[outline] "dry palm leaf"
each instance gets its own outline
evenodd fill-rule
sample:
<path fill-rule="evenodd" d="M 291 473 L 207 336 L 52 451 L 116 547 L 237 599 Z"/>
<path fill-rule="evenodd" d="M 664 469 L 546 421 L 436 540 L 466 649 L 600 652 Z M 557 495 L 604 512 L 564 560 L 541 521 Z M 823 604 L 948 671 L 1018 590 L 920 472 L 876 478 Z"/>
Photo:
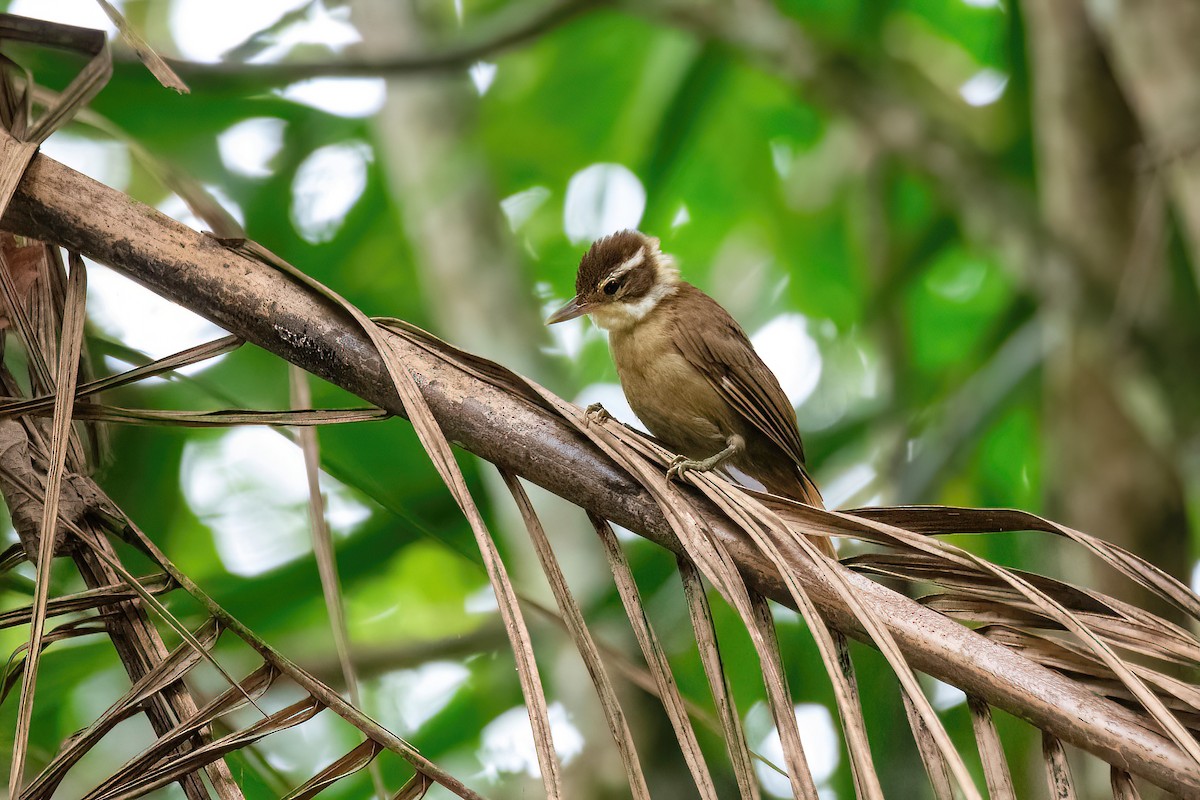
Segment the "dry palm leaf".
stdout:
<path fill-rule="evenodd" d="M 190 91 L 187 86 L 137 32 L 133 30 L 120 12 L 107 0 L 97 0 L 105 13 L 117 28 L 122 38 L 134 52 L 138 58 L 163 86 L 184 94 Z"/>
<path fill-rule="evenodd" d="M 563 620 L 587 668 L 625 769 L 632 797 L 636 800 L 649 799 L 650 795 L 627 721 L 601 658 L 599 650 L 587 626 L 580 608 L 572 595 L 534 508 L 518 479 L 506 471 L 501 471 L 501 475 L 513 496 L 525 522 L 530 539 L 555 598 Z"/>
<path fill-rule="evenodd" d="M 601 540 L 616 586 L 636 639 L 653 677 L 659 698 L 670 721 L 683 755 L 700 796 L 704 798 L 716 798 L 715 787 L 687 715 L 685 707 L 664 652 L 645 612 L 629 565 L 613 532 L 605 520 L 592 516 L 592 522 Z"/>
<path fill-rule="evenodd" d="M 128 692 L 86 728 L 70 738 L 53 760 L 24 791 L 21 797 L 33 798 L 50 798 L 66 774 L 90 749 L 121 722 L 140 711 L 143 704 L 154 694 L 181 678 L 201 660 L 201 653 L 206 652 L 216 643 L 220 630 L 211 619 L 195 637 L 203 649 L 199 650 L 186 643 L 157 664 L 130 688 Z"/>
<path fill-rule="evenodd" d="M 761 796 L 752 770 L 751 755 L 745 739 L 744 729 L 732 695 L 717 642 L 716 630 L 703 581 L 694 564 L 684 557 L 678 557 L 677 562 L 702 663 L 716 706 L 723 734 L 741 796 L 753 800 Z"/>
<path fill-rule="evenodd" d="M 37 585 L 31 614 L 29 652 L 24 673 L 8 789 L 10 798 L 20 797 L 32 717 L 38 661 L 40 659 L 49 592 L 50 570 L 58 527 L 58 508 L 71 424 L 70 408 L 72 404 L 83 332 L 86 273 L 81 260 L 77 260 L 70 274 L 68 303 L 65 314 L 58 372 L 59 379 L 50 446 L 49 466 L 43 504 L 37 565 Z"/>
<path fill-rule="evenodd" d="M 141 596 L 129 584 L 119 583 L 54 598 L 47 603 L 46 618 L 86 611 Z M 0 614 L 0 628 L 7 628 L 28 623 L 32 615 L 32 606 L 21 607 Z M 138 580 L 144 589 L 154 594 L 160 594 L 171 590 L 173 585 L 168 576 L 160 574 Z"/>
<path fill-rule="evenodd" d="M 310 800 L 324 790 L 338 781 L 374 763 L 374 759 L 383 750 L 383 746 L 371 739 L 367 739 L 348 753 L 329 765 L 303 784 L 285 796 L 282 800 Z"/>
<path fill-rule="evenodd" d="M 384 362 L 392 384 L 407 411 L 422 444 L 470 525 L 486 567 L 511 642 L 534 736 L 534 741 L 543 781 L 549 797 L 555 800 L 562 795 L 560 770 L 553 744 L 547 706 L 530 637 L 505 567 L 452 453 L 451 446 L 424 399 L 412 373 L 383 331 L 361 312 L 339 295 L 253 242 L 237 241 L 226 244 L 273 266 L 316 290 L 325 298 L 348 312 L 371 340 Z"/>
<path fill-rule="evenodd" d="M 298 429 L 296 433 L 303 453 L 309 497 L 309 516 L 314 554 L 343 678 L 348 688 L 351 702 L 358 707 L 362 706 L 358 677 L 350 653 L 350 640 L 333 542 L 326 515 L 325 502 L 320 486 L 320 456 L 316 430 L 310 425 Z M 298 792 L 297 797 L 311 796 L 329 784 L 368 765 L 379 800 L 387 800 L 387 792 L 374 757 L 383 748 L 368 738 L 361 747 L 324 771 L 320 781 Z M 311 389 L 307 373 L 293 365 L 288 365 L 292 405 L 307 408 L 312 406 Z M 359 758 L 368 752 L 362 746 L 371 749 L 364 762 Z"/>

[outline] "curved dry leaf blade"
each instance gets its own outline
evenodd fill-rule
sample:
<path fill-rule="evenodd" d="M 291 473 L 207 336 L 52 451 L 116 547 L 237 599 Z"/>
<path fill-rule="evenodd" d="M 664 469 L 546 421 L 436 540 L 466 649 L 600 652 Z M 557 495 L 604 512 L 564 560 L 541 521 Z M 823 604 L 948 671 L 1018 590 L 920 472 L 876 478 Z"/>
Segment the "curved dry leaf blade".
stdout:
<path fill-rule="evenodd" d="M 38 545 L 37 584 L 31 615 L 29 653 L 22 678 L 22 686 L 8 788 L 10 797 L 19 797 L 22 784 L 32 716 L 37 670 L 41 651 L 49 592 L 50 569 L 58 530 L 58 509 L 71 429 L 70 406 L 73 398 L 85 320 L 86 272 L 81 259 L 75 258 L 69 277 L 67 302 L 65 306 L 58 374 L 60 378 L 56 391 L 56 402 L 51 432 L 49 462 Z"/>
<path fill-rule="evenodd" d="M 138 58 L 162 85 L 181 94 L 190 93 L 190 89 L 141 36 L 131 28 L 121 13 L 106 0 L 97 0 L 105 13 L 117 28 L 122 38 Z"/>
<path fill-rule="evenodd" d="M 679 556 L 677 563 L 683 586 L 698 650 L 713 699 L 741 797 L 757 800 L 760 796 L 743 727 L 726 676 L 718 643 L 715 625 L 700 573 L 690 561 Z"/>
<path fill-rule="evenodd" d="M 768 600 L 754 592 L 751 596 L 752 606 L 756 617 L 755 621 L 765 645 L 759 662 L 763 665 L 769 703 L 784 753 L 793 794 L 798 798 L 818 800 L 817 789 L 809 767 L 798 728 L 781 654 L 779 648 Z"/>
<path fill-rule="evenodd" d="M 422 773 L 417 772 L 390 800 L 421 800 L 432 786 L 434 782 Z"/>
<path fill-rule="evenodd" d="M 528 631 L 506 569 L 454 458 L 450 445 L 441 430 L 412 373 L 403 362 L 403 356 L 391 344 L 388 333 L 369 319 L 363 312 L 330 289 L 253 241 L 223 241 L 226 246 L 276 268 L 315 291 L 347 312 L 364 331 L 380 355 L 419 440 L 470 525 L 496 596 L 499 609 L 511 642 L 531 724 L 543 783 L 550 798 L 556 800 L 562 796 L 561 770 L 554 747 L 548 716 L 548 709 Z"/>
<path fill-rule="evenodd" d="M 3 13 L 0 17 L 0 39 L 22 41 L 55 49 L 71 51 L 90 59 L 59 95 L 57 101 L 49 104 L 40 117 L 30 122 L 20 138 L 40 144 L 69 120 L 93 97 L 101 90 L 111 75 L 112 63 L 105 36 L 102 31 Z"/>
<path fill-rule="evenodd" d="M 32 100 L 26 88 L 32 84 L 32 73 L 0 52 L 0 128 L 18 138 L 22 138 L 28 123 L 32 116 Z M 24 79 L 19 89 L 18 82 L 14 80 L 14 73 L 19 73 Z"/>
<path fill-rule="evenodd" d="M 509 633 L 528 710 L 543 781 L 549 798 L 556 800 L 562 797 L 560 769 L 548 717 L 548 709 L 528 631 L 506 569 L 474 501 L 466 487 L 462 474 L 446 440 L 408 369 L 400 363 L 394 350 L 372 329 L 372 336 L 384 357 L 418 436 L 442 478 L 470 523 L 486 567 L 506 629 Z M 364 324 L 374 329 L 373 325 L 364 319 Z"/>
<path fill-rule="evenodd" d="M 90 381 L 79 386 L 76 392 L 76 400 L 91 396 L 101 392 L 122 387 L 150 377 L 156 377 L 174 370 L 231 352 L 241 346 L 245 341 L 233 336 L 227 336 L 174 354 L 116 375 Z M 23 400 L 16 400 L 0 403 L 0 418 L 18 416 L 22 414 L 39 412 L 52 408 L 55 398 L 51 395 Z"/>
<path fill-rule="evenodd" d="M 1008 570 L 1073 612 L 1099 635 L 1135 650 L 1160 658 L 1188 664 L 1200 664 L 1200 639 L 1181 627 L 1118 599 L 1093 590 L 1022 570 Z M 846 561 L 858 571 L 941 586 L 956 590 L 943 596 L 934 596 L 927 601 L 948 612 L 954 608 L 952 598 L 964 595 L 976 597 L 1025 615 L 1025 624 L 1034 625 L 1039 617 L 1043 625 L 1062 627 L 1037 610 L 1035 604 L 1004 580 L 985 570 L 948 565 L 924 553 L 867 554 Z"/>
<path fill-rule="evenodd" d="M 1161 625 L 1148 626 L 1141 623 L 1104 614 L 1092 614 L 1067 608 L 1069 612 L 1088 630 L 1108 645 L 1162 661 L 1192 667 L 1200 666 L 1200 644 L 1189 637 L 1178 637 Z M 1059 631 L 1068 629 L 1062 622 L 1018 594 L 1019 599 L 1006 599 L 993 600 L 963 597 L 951 591 L 920 598 L 921 604 L 947 615 L 979 623 L 1003 625 L 1013 627 Z M 1058 598 L 1053 592 L 1046 592 L 1047 596 Z"/>
<path fill-rule="evenodd" d="M 641 767 L 633 737 L 613 686 L 601 659 L 599 651 L 584 619 L 582 612 L 570 591 L 564 575 L 530 499 L 517 478 L 506 470 L 499 470 L 521 513 L 532 544 L 551 589 L 565 625 L 587 669 L 623 764 L 632 796 L 649 800 L 650 794 Z"/>
<path fill-rule="evenodd" d="M 391 317 L 372 317 L 376 324 L 432 355 L 453 364 L 478 379 L 503 389 L 524 401 L 540 408 L 554 410 L 555 406 L 547 401 L 527 380 L 502 365 L 459 348 L 406 321 Z"/>
<path fill-rule="evenodd" d="M 934 797 L 938 800 L 954 800 L 954 794 L 949 767 L 932 735 L 908 694 L 902 693 L 902 699 L 906 715 L 921 759 L 932 786 Z"/>
<path fill-rule="evenodd" d="M 46 612 L 47 618 L 89 610 L 139 596 L 131 586 L 122 583 L 97 588 L 55 598 L 48 601 Z M 26 606 L 0 614 L 0 629 L 28 623 L 32 615 L 32 606 Z M 157 595 L 167 592 L 176 587 L 169 577 L 161 574 L 140 579 L 144 588 Z"/>
<path fill-rule="evenodd" d="M 38 143 L 22 141 L 12 137 L 6 133 L 0 132 L 0 211 L 6 209 L 28 165 L 37 151 Z"/>
<path fill-rule="evenodd" d="M 284 426 L 306 428 L 324 425 L 367 422 L 388 419 L 392 414 L 381 409 L 364 408 L 352 409 L 309 409 L 289 411 L 263 411 L 248 409 L 210 411 L 205 412 L 124 408 L 94 403 L 78 403 L 73 414 L 76 419 L 108 422 L 121 424 L 170 426 L 199 428 L 245 426 Z"/>
<path fill-rule="evenodd" d="M 285 796 L 282 800 L 310 800 L 339 780 L 353 774 L 370 765 L 378 754 L 385 748 L 369 738 L 348 753 L 326 767 L 303 784 Z"/>
<path fill-rule="evenodd" d="M 628 562 L 613 531 L 607 521 L 588 513 L 589 517 L 603 546 L 620 597 L 636 639 L 654 679 L 661 702 L 671 724 L 685 761 L 701 797 L 710 800 L 717 799 L 715 788 L 666 657 L 648 619 Z"/>
<path fill-rule="evenodd" d="M 130 780 L 159 764 L 172 752 L 195 741 L 196 734 L 222 716 L 249 705 L 247 698 L 261 698 L 279 677 L 280 672 L 269 664 L 264 664 L 233 687 L 229 687 L 191 715 L 163 734 L 158 739 L 112 774 L 108 780 L 115 784 Z"/>
<path fill-rule="evenodd" d="M 1078 643 L 1061 638 L 1053 638 L 1004 625 L 989 625 L 978 630 L 991 640 L 1021 651 L 1040 664 L 1068 674 L 1089 685 L 1095 692 L 1129 704 L 1136 703 L 1134 696 L 1110 669 L 1090 651 Z M 1174 712 L 1200 714 L 1200 687 L 1141 664 L 1129 664 L 1130 669 L 1142 680 L 1155 688 L 1160 700 Z"/>
<path fill-rule="evenodd" d="M 320 455 L 316 431 L 309 426 L 299 428 L 296 433 L 303 454 L 309 498 L 309 516 L 314 553 L 336 651 L 351 701 L 355 706 L 362 707 L 359 683 L 350 652 L 350 640 L 333 542 L 325 511 L 325 501 L 320 488 Z M 312 407 L 311 390 L 306 372 L 295 365 L 289 365 L 289 380 L 292 405 L 303 409 Z M 372 765 L 370 772 L 379 800 L 386 800 L 386 791 L 377 765 Z"/>
<path fill-rule="evenodd" d="M 4 550 L 0 555 L 0 575 L 4 575 L 7 578 L 12 576 L 6 575 L 14 568 L 27 560 L 24 549 L 20 542 L 16 542 Z"/>
<path fill-rule="evenodd" d="M 1111 772 L 1111 783 L 1114 800 L 1140 800 L 1140 795 L 1129 773 L 1116 767 L 1112 767 Z"/>
<path fill-rule="evenodd" d="M 233 751 L 249 745 L 271 734 L 297 726 L 316 716 L 324 707 L 319 701 L 309 696 L 243 729 L 167 759 L 149 769 L 124 780 L 106 780 L 86 795 L 83 800 L 129 800 L 172 783 Z"/>
<path fill-rule="evenodd" d="M 992 717 L 990 706 L 985 702 L 973 696 L 968 696 L 968 708 L 971 715 L 973 728 L 984 771 L 986 783 L 990 800 L 1015 800 L 1016 796 L 1004 751 Z"/>
<path fill-rule="evenodd" d="M 43 651 L 51 645 L 59 641 L 87 636 L 108 634 L 108 629 L 102 616 L 72 621 L 59 625 L 44 634 L 41 645 Z M 0 691 L 0 706 L 5 702 L 18 681 L 23 677 L 29 645 L 25 642 L 10 654 L 3 673 L 3 687 Z"/>
<path fill-rule="evenodd" d="M 944 506 L 911 506 L 895 508 L 864 508 L 846 512 L 855 516 L 879 521 L 915 532 L 933 535 L 955 533 L 990 533 L 1027 530 L 1045 532 L 1071 539 L 1084 547 L 1122 574 L 1158 595 L 1195 619 L 1200 620 L 1200 598 L 1185 585 L 1144 559 L 1115 545 L 1027 512 L 1009 509 L 979 509 Z"/>
<path fill-rule="evenodd" d="M 1043 733 L 1042 740 L 1043 759 L 1045 764 L 1047 783 L 1051 800 L 1076 800 L 1076 795 L 1070 767 L 1062 744 L 1057 738 L 1047 733 Z"/>
<path fill-rule="evenodd" d="M 830 631 L 833 638 L 842 680 L 834 679 L 839 714 L 843 729 L 843 736 L 850 754 L 850 763 L 858 798 L 882 798 L 882 789 L 872 758 L 863 715 L 857 680 L 847 638 L 842 632 L 835 629 Z M 844 690 L 846 700 L 841 699 Z"/>

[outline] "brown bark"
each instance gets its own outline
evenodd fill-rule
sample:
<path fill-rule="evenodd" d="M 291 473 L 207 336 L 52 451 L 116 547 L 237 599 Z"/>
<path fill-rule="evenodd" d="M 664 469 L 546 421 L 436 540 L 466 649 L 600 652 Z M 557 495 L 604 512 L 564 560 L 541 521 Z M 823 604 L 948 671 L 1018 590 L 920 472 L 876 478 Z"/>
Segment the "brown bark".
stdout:
<path fill-rule="evenodd" d="M 2 223 L 16 233 L 64 244 L 115 268 L 245 338 L 395 413 L 403 413 L 382 362 L 362 331 L 318 294 L 262 263 L 245 258 L 146 207 L 41 155 L 32 162 Z M 1129 711 L 860 575 L 846 577 L 888 626 L 911 666 L 955 685 L 1070 742 L 1178 794 L 1200 798 L 1200 773 L 1185 754 Z M 424 395 L 447 437 L 486 459 L 678 552 L 680 544 L 649 494 L 560 418 L 446 363 L 403 339 L 396 346 L 416 375 Z M 697 511 L 726 545 L 751 586 L 787 604 L 788 596 L 779 576 L 742 534 L 699 495 L 693 495 Z M 863 635 L 847 605 L 801 552 L 784 551 L 818 607 L 835 626 L 860 639 Z"/>

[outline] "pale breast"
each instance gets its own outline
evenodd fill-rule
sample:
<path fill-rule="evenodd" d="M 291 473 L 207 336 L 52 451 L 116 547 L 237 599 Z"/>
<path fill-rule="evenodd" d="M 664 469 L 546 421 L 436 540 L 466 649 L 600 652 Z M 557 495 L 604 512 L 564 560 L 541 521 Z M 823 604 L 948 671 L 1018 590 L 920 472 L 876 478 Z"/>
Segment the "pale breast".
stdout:
<path fill-rule="evenodd" d="M 610 334 L 610 344 L 623 389 L 632 409 L 651 432 L 674 450 L 690 457 L 701 458 L 714 454 L 724 447 L 726 438 L 733 433 L 732 410 L 700 373 L 687 362 L 674 346 L 670 329 L 671 319 L 660 320 L 652 317 L 628 331 L 615 331 Z"/>

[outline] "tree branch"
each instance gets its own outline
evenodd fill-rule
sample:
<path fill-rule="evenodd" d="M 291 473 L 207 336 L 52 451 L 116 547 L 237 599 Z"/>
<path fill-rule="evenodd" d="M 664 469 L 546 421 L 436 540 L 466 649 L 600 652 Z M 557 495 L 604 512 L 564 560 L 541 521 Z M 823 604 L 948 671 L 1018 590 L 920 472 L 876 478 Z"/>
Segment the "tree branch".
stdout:
<path fill-rule="evenodd" d="M 503 21 L 486 26 L 485 32 L 468 34 L 451 44 L 421 52 L 401 53 L 384 58 L 370 57 L 353 57 L 316 62 L 247 63 L 241 62 L 203 63 L 166 58 L 167 64 L 189 84 L 202 86 L 206 81 L 252 85 L 257 87 L 280 86 L 317 77 L 371 77 L 385 75 L 425 74 L 464 69 L 475 62 L 519 46 L 571 21 L 585 12 L 606 4 L 609 0 L 554 0 L 531 13 L 521 7 L 519 14 L 498 13 Z"/>
<path fill-rule="evenodd" d="M 322 297 L 269 266 L 236 253 L 120 193 L 39 154 L 30 165 L 1 224 L 16 233 L 62 244 L 110 266 L 254 343 L 392 412 L 404 414 L 383 364 L 360 328 Z M 1132 712 L 918 604 L 860 575 L 848 578 L 885 621 L 913 667 L 952 684 L 1177 794 L 1200 798 L 1200 775 L 1185 755 Z M 569 425 L 546 410 L 468 374 L 401 338 L 396 341 L 447 437 L 479 455 L 676 552 L 681 548 L 657 505 L 643 489 Z M 761 592 L 790 605 L 781 577 L 711 503 L 693 492 L 694 507 L 737 560 L 746 579 Z M 860 639 L 864 637 L 849 609 L 804 555 L 793 551 L 792 558 L 815 603 L 835 626 Z"/>
<path fill-rule="evenodd" d="M 1038 217 L 1036 200 L 1028 190 L 1003 177 L 986 153 L 897 88 L 893 78 L 867 73 L 855 57 L 827 48 L 769 0 L 745 0 L 739 3 L 697 3 L 692 0 L 659 0 L 626 9 L 734 49 L 751 63 L 788 84 L 807 99 L 854 121 L 865 136 L 930 178 L 960 215 L 971 236 L 996 248 L 1013 274 L 1040 296 L 1068 295 L 1071 299 L 1096 290 L 1074 252 L 1047 230 Z"/>

